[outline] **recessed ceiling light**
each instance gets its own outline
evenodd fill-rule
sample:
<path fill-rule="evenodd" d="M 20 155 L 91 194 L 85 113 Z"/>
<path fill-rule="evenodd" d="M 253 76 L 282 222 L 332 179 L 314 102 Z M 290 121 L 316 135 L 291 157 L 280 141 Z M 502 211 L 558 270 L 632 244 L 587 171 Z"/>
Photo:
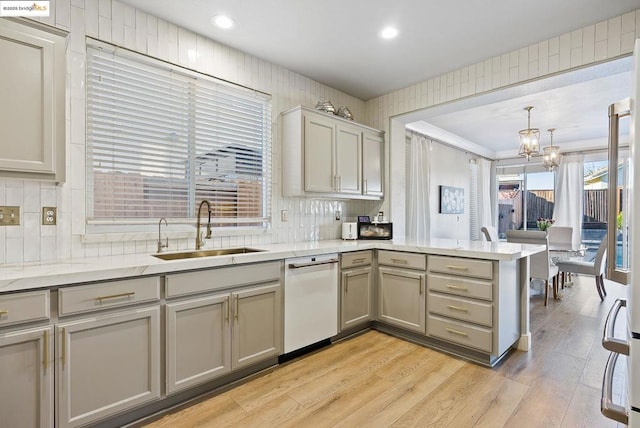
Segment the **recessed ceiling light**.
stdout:
<path fill-rule="evenodd" d="M 381 31 L 380 36 L 385 39 L 390 39 L 395 38 L 398 34 L 398 30 L 394 27 L 389 26 L 385 28 Z"/>
<path fill-rule="evenodd" d="M 234 21 L 229 17 L 225 15 L 217 15 L 212 18 L 211 19 L 212 23 L 218 27 L 224 29 L 228 29 L 234 26 Z"/>

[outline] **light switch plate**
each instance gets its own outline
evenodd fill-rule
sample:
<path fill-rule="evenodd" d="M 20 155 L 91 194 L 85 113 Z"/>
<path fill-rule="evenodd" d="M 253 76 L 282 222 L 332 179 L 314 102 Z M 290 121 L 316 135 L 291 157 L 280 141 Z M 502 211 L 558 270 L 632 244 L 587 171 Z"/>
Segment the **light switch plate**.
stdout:
<path fill-rule="evenodd" d="M 57 208 L 55 207 L 43 207 L 42 210 L 42 225 L 56 225 L 57 221 Z"/>
<path fill-rule="evenodd" d="M 288 222 L 288 210 L 281 210 L 281 222 Z"/>
<path fill-rule="evenodd" d="M 20 225 L 20 206 L 0 206 L 0 226 L 15 226 Z"/>

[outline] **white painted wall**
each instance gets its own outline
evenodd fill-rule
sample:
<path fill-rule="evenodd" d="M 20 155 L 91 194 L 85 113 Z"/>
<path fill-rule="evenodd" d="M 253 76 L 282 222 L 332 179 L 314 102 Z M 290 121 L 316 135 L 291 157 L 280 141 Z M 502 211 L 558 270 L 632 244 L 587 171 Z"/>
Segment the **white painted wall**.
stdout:
<path fill-rule="evenodd" d="M 389 213 L 395 230 L 405 231 L 406 207 L 404 178 L 406 173 L 405 156 L 405 132 L 396 117 L 402 114 L 459 99 L 535 80 L 544 77 L 627 55 L 632 52 L 635 38 L 640 36 L 640 9 L 635 11 L 584 27 L 568 33 L 508 52 L 418 83 L 365 102 L 366 121 L 369 125 L 387 131 L 387 162 L 390 167 L 386 182 L 387 196 L 381 209 Z"/>
<path fill-rule="evenodd" d="M 138 234 L 86 235 L 85 209 L 85 36 L 96 38 L 268 93 L 272 94 L 273 148 L 273 229 L 251 234 L 239 233 L 215 237 L 207 246 L 222 247 L 336 238 L 340 236 L 340 221 L 334 220 L 334 210 L 341 209 L 344 218 L 355 219 L 355 215 L 377 213 L 380 203 L 285 198 L 281 196 L 281 170 L 278 113 L 298 105 L 314 106 L 318 100 L 331 100 L 335 107 L 347 105 L 358 122 L 364 122 L 364 102 L 279 66 L 233 49 L 169 23 L 114 0 L 51 0 L 51 16 L 37 20 L 70 32 L 67 56 L 67 101 L 66 106 L 67 182 L 58 186 L 48 182 L 0 179 L 0 204 L 21 206 L 22 222 L 20 226 L 0 228 L 0 264 L 135 253 L 156 252 L 157 225 L 144 229 Z M 58 206 L 58 224 L 54 226 L 40 226 L 42 206 Z M 193 248 L 193 237 L 170 239 L 170 250 Z M 289 210 L 289 222 L 280 222 L 281 209 Z M 168 229 L 171 237 L 172 224 Z"/>
<path fill-rule="evenodd" d="M 273 94 L 273 229 L 259 234 L 218 236 L 209 244 L 218 247 L 339 237 L 339 222 L 333 219 L 333 211 L 338 206 L 348 218 L 363 213 L 372 214 L 381 209 L 391 215 L 397 236 L 404 230 L 405 209 L 404 192 L 404 131 L 387 133 L 386 158 L 386 200 L 382 203 L 310 200 L 282 197 L 279 183 L 281 170 L 277 120 L 279 112 L 298 105 L 314 106 L 318 99 L 330 99 L 335 106 L 347 105 L 359 122 L 387 131 L 392 130 L 391 118 L 402 113 L 511 85 L 630 53 L 640 25 L 640 10 L 602 22 L 453 71 L 363 103 L 355 98 L 276 65 L 220 44 L 114 0 L 51 0 L 51 17 L 39 20 L 71 32 L 67 58 L 67 182 L 59 186 L 47 182 L 0 179 L 0 205 L 17 205 L 22 207 L 22 226 L 0 228 L 0 264 L 155 251 L 155 232 L 133 236 L 85 236 L 85 96 L 84 91 L 85 39 L 87 35 Z M 40 210 L 42 206 L 58 206 L 58 226 L 40 226 Z M 192 247 L 192 239 L 183 238 L 171 240 L 171 250 Z M 289 223 L 280 223 L 279 214 L 282 209 L 289 209 Z"/>
<path fill-rule="evenodd" d="M 470 239 L 469 193 L 470 189 L 470 173 L 468 156 L 463 151 L 433 141 L 431 153 L 432 158 L 431 169 L 430 210 L 430 238 L 466 239 Z M 464 189 L 465 205 L 463 214 L 439 214 L 439 189 L 440 185 L 456 187 Z"/>

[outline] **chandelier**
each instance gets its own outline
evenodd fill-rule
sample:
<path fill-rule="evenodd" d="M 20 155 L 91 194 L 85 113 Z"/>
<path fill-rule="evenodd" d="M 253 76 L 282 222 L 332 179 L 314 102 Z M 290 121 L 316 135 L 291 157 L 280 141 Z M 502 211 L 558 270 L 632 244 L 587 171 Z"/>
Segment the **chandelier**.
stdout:
<path fill-rule="evenodd" d="M 525 157 L 529 160 L 531 156 L 535 156 L 539 154 L 539 148 L 540 130 L 537 128 L 531 128 L 530 121 L 530 112 L 533 108 L 533 106 L 529 106 L 524 108 L 528 113 L 528 119 L 527 128 L 519 131 L 520 142 L 519 155 Z"/>
<path fill-rule="evenodd" d="M 553 146 L 553 132 L 557 129 L 551 128 L 547 130 L 550 134 L 550 146 L 543 148 L 543 164 L 549 171 L 553 171 L 557 167 L 559 166 L 560 160 L 559 146 Z"/>

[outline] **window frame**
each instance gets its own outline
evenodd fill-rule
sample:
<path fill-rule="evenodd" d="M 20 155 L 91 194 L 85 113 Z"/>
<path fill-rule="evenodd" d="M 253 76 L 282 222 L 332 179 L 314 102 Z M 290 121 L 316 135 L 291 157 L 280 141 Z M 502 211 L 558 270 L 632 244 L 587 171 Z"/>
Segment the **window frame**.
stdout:
<path fill-rule="evenodd" d="M 237 217 L 229 217 L 227 221 L 219 222 L 220 218 L 212 218 L 212 222 L 217 221 L 225 232 L 233 234 L 254 230 L 259 233 L 271 228 L 273 204 L 272 195 L 273 178 L 272 163 L 272 133 L 271 112 L 272 108 L 271 95 L 245 86 L 223 80 L 207 74 L 165 61 L 134 51 L 87 37 L 86 42 L 87 65 L 86 70 L 87 76 L 86 95 L 89 99 L 89 56 L 92 49 L 99 49 L 126 59 L 142 63 L 146 67 L 152 67 L 194 82 L 204 81 L 204 85 L 220 85 L 222 91 L 241 91 L 261 99 L 264 103 L 261 122 L 264 124 L 260 155 L 262 171 L 257 182 L 261 183 L 260 216 L 251 218 L 252 224 L 243 224 L 249 217 Z M 135 232 L 153 230 L 151 226 L 156 226 L 160 217 L 116 218 L 91 218 L 93 199 L 92 173 L 93 169 L 89 153 L 91 146 L 89 130 L 89 106 L 87 100 L 85 138 L 86 136 L 85 167 L 86 178 L 84 219 L 86 224 L 85 233 L 94 234 L 117 232 Z M 186 209 L 187 217 L 166 217 L 173 224 L 179 225 L 178 230 L 192 230 L 187 226 L 196 223 L 197 210 L 195 206 L 201 199 L 196 199 L 198 188 L 195 177 L 198 173 L 198 162 L 192 162 L 187 172 L 191 177 L 185 180 L 188 194 Z M 189 136 L 187 152 L 192 152 L 198 143 L 196 136 Z M 190 126 L 194 125 L 197 118 L 195 114 L 189 117 Z"/>

